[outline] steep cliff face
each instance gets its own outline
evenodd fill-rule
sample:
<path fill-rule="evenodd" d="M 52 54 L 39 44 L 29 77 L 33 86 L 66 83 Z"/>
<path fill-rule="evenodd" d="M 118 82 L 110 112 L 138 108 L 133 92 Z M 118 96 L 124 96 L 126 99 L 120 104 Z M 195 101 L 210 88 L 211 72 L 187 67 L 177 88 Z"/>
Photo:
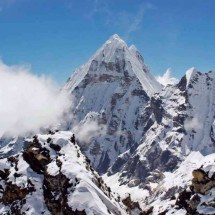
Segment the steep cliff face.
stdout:
<path fill-rule="evenodd" d="M 93 170 L 85 156 L 81 152 L 78 145 L 74 143 L 74 139 L 71 132 L 66 132 L 51 132 L 51 134 L 37 135 L 31 138 L 24 139 L 23 144 L 23 150 L 17 152 L 10 156 L 5 153 L 5 158 L 0 158 L 0 214 L 35 214 L 33 215 L 50 214 L 58 215 L 73 214 L 81 215 L 90 214 L 112 214 L 116 215 L 127 214 L 125 211 L 126 207 L 118 198 L 118 196 L 112 193 L 110 188 L 106 186 L 101 177 Z M 15 142 L 14 144 L 19 144 Z"/>
<path fill-rule="evenodd" d="M 145 133 L 136 150 L 131 150 L 119 157 L 117 161 L 109 173 L 119 172 L 119 169 L 115 167 L 122 165 L 121 172 L 127 172 L 126 177 L 130 179 L 145 179 L 153 170 L 158 169 L 161 171 L 171 171 L 175 169 L 180 162 L 192 151 L 200 151 L 204 156 L 215 151 L 214 137 L 215 113 L 215 91 L 214 87 L 215 81 L 215 73 L 211 72 L 203 74 L 191 68 L 176 86 L 168 86 L 162 90 L 159 94 L 156 94 L 151 98 L 143 112 L 143 116 L 148 116 L 148 122 L 146 127 L 144 127 Z M 126 159 L 129 155 L 130 159 Z"/>
<path fill-rule="evenodd" d="M 214 153 L 209 155 L 204 156 L 198 152 L 191 152 L 189 156 L 181 163 L 179 168 L 172 172 L 165 172 L 164 175 L 163 180 L 160 181 L 159 186 L 154 187 L 151 193 L 146 202 L 151 210 L 151 215 L 162 214 L 198 215 L 207 215 L 215 213 L 215 206 L 214 202 L 215 196 L 215 182 L 214 178 L 215 170 Z"/>
<path fill-rule="evenodd" d="M 164 87 L 161 92 L 155 95 L 150 99 L 143 112 L 143 116 L 148 116 L 148 125 L 144 128 L 145 132 L 138 147 L 134 150 L 130 150 L 120 156 L 105 177 L 107 181 L 115 181 L 117 189 L 120 191 L 119 187 L 134 194 L 130 196 L 137 199 L 145 205 L 150 205 L 156 208 L 154 214 L 165 211 L 163 206 L 165 201 L 171 203 L 172 200 L 177 199 L 177 194 L 188 188 L 192 178 L 192 171 L 199 168 L 206 163 L 213 169 L 214 167 L 214 157 L 215 147 L 214 143 L 215 105 L 215 91 L 214 87 L 215 81 L 215 72 L 201 73 L 194 69 L 190 69 L 177 85 Z M 135 189 L 142 193 L 142 197 L 135 195 Z M 204 186 L 200 184 L 199 189 L 204 189 Z M 187 208 L 183 207 L 186 215 Z M 190 197 L 194 195 L 191 191 Z M 211 194 L 214 198 L 213 190 Z M 210 188 L 214 187 L 214 183 Z M 215 207 L 212 214 L 215 212 Z"/>
<path fill-rule="evenodd" d="M 117 35 L 113 35 L 96 53 L 91 59 L 70 77 L 63 89 L 69 91 L 73 100 L 73 107 L 71 111 L 76 119 L 76 127 L 84 127 L 85 123 L 89 127 L 91 122 L 96 122 L 98 125 L 98 135 L 94 134 L 92 138 L 86 142 L 84 152 L 91 161 L 93 166 L 101 173 L 105 173 L 110 166 L 112 166 L 118 155 L 137 145 L 143 134 L 146 121 L 141 115 L 144 108 L 152 95 L 156 92 L 160 91 L 161 86 L 150 73 L 145 65 L 142 57 L 134 46 L 128 47 L 124 41 Z M 74 127 L 74 124 L 68 122 L 68 128 Z"/>

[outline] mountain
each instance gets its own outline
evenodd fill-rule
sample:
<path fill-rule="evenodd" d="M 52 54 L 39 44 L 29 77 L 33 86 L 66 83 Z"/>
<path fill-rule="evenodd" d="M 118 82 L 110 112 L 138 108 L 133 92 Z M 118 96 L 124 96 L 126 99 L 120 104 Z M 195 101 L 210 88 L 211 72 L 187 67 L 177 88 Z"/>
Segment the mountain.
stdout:
<path fill-rule="evenodd" d="M 151 214 L 157 214 L 165 211 L 176 215 L 179 208 L 182 209 L 181 214 L 215 214 L 215 209 L 207 195 L 214 199 L 214 189 L 215 185 L 214 176 L 215 164 L 214 160 L 215 152 L 214 130 L 215 122 L 215 72 L 201 73 L 191 67 L 177 85 L 172 86 L 170 85 L 162 89 L 162 91 L 152 96 L 145 108 L 142 114 L 149 116 L 148 126 L 144 128 L 145 132 L 138 146 L 135 150 L 129 150 L 125 153 L 119 156 L 117 160 L 105 177 L 107 182 L 110 181 L 110 185 L 115 183 L 116 190 L 127 190 L 133 198 L 143 203 L 143 207 L 151 206 Z M 194 196 L 198 199 L 194 208 L 190 210 L 190 206 L 187 201 Z M 202 177 L 203 184 L 199 178 L 195 185 L 195 171 L 199 171 Z M 197 185 L 202 188 L 206 186 L 205 190 L 200 192 L 199 189 L 195 192 L 189 188 Z M 181 194 L 184 199 L 184 205 L 178 203 Z M 134 196 L 137 189 L 142 193 L 141 197 Z"/>
<path fill-rule="evenodd" d="M 144 133 L 144 128 L 147 122 L 142 113 L 151 96 L 156 92 L 161 91 L 161 86 L 150 73 L 142 57 L 134 45 L 128 47 L 126 43 L 117 35 L 113 35 L 110 39 L 105 42 L 102 46 L 92 57 L 88 62 L 75 71 L 73 75 L 68 80 L 63 89 L 70 93 L 73 103 L 71 111 L 73 115 L 72 120 L 67 122 L 67 130 L 76 127 L 74 131 L 80 139 L 86 129 L 93 127 L 93 133 L 92 138 L 85 140 L 85 144 L 82 146 L 82 150 L 86 156 L 90 159 L 94 168 L 101 173 L 105 173 L 109 167 L 113 165 L 118 156 L 128 150 L 137 146 Z"/>
<path fill-rule="evenodd" d="M 124 199 L 129 194 L 132 200 L 139 202 L 145 214 L 215 214 L 215 207 L 213 201 L 215 195 L 214 191 L 215 183 L 214 176 L 215 130 L 215 100 L 215 72 L 202 73 L 193 68 L 189 69 L 178 83 L 169 84 L 164 87 L 156 81 L 147 68 L 142 57 L 135 46 L 128 47 L 126 43 L 117 35 L 113 35 L 90 59 L 86 64 L 77 69 L 67 82 L 64 88 L 71 96 L 73 103 L 71 110 L 73 121 L 68 120 L 66 129 L 72 129 L 80 140 L 87 132 L 89 139 L 84 138 L 85 142 L 81 147 L 82 152 L 89 158 L 93 166 L 99 173 L 103 174 L 103 178 L 108 185 Z"/>
<path fill-rule="evenodd" d="M 101 177 L 93 170 L 85 156 L 81 152 L 79 146 L 75 143 L 71 132 L 62 131 L 58 131 L 47 134 L 40 134 L 24 139 L 22 143 L 23 149 L 13 153 L 10 157 L 5 150 L 5 156 L 1 155 L 0 164 L 0 214 L 32 214 L 36 215 L 47 214 L 61 215 L 72 214 L 77 215 L 94 214 L 98 215 L 102 214 L 107 215 L 112 214 L 116 215 L 127 214 L 125 206 L 116 194 L 112 193 L 110 188 L 106 186 Z M 22 142 L 14 140 L 14 145 L 19 144 Z"/>
<path fill-rule="evenodd" d="M 50 130 L 43 128 L 40 134 L 23 137 L 1 137 L 0 142 L 0 214 L 19 214 L 90 215 L 173 215 L 215 215 L 215 70 L 204 74 L 193 68 L 189 69 L 178 83 L 163 86 L 151 75 L 142 57 L 134 45 L 129 47 L 118 35 L 113 35 L 87 62 L 73 73 L 61 90 L 68 92 L 71 98 L 71 108 L 64 116 L 64 123 L 56 126 Z M 164 78 L 169 80 L 169 73 Z"/>

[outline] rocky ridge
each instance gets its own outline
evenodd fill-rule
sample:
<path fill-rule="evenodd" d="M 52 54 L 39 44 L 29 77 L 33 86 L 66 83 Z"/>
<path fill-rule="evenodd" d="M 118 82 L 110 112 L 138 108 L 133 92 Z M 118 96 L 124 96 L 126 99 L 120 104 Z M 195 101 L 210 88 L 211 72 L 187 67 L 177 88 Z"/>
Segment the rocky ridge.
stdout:
<path fill-rule="evenodd" d="M 71 132 L 58 131 L 43 135 L 39 134 L 31 138 L 25 138 L 23 145 L 23 150 L 11 156 L 0 159 L 0 214 L 32 214 L 36 215 L 47 214 L 61 215 L 70 214 L 84 215 L 87 214 L 112 214 L 116 215 L 127 214 L 126 210 L 126 206 L 122 203 L 117 194 L 112 193 L 110 188 L 106 186 L 103 180 L 92 168 L 89 162 L 81 152 L 79 146 L 75 143 Z"/>

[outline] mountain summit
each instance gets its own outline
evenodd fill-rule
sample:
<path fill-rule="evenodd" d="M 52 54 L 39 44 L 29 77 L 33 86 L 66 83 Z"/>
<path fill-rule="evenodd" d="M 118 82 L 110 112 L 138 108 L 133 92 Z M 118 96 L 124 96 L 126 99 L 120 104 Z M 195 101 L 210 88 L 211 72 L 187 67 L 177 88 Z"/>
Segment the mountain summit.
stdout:
<path fill-rule="evenodd" d="M 144 132 L 143 127 L 146 121 L 142 119 L 141 112 L 152 95 L 161 90 L 161 86 L 150 73 L 149 70 L 145 64 L 142 56 L 134 46 L 129 47 L 119 36 L 115 34 L 106 41 L 89 60 L 88 62 L 75 71 L 69 79 L 64 87 L 70 94 L 73 99 L 73 107 L 71 111 L 74 115 L 73 122 L 68 122 L 68 128 L 78 127 L 76 133 L 87 125 L 88 130 L 92 123 L 97 124 L 97 136 L 94 135 L 92 139 L 87 140 L 85 146 L 85 153 L 90 159 L 94 167 L 101 173 L 105 172 L 114 162 L 119 155 L 129 149 L 133 146 L 137 145 Z"/>
<path fill-rule="evenodd" d="M 148 67 L 144 64 L 144 60 L 143 58 L 135 46 L 131 45 L 129 48 L 127 45 L 117 34 L 112 35 L 96 52 L 88 61 L 87 63 L 83 65 L 74 72 L 67 82 L 64 88 L 72 91 L 83 79 L 88 73 L 88 75 L 92 74 L 97 75 L 107 74 L 111 75 L 115 74 L 124 76 L 125 72 L 126 72 L 132 76 L 137 76 L 143 87 L 146 92 L 150 95 L 161 90 L 161 86 L 150 73 Z"/>

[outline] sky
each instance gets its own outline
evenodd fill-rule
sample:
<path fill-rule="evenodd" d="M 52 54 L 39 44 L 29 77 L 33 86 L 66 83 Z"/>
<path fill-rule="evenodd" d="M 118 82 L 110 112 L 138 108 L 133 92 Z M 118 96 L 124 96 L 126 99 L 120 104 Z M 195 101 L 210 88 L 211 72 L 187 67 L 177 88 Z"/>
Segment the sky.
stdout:
<path fill-rule="evenodd" d="M 211 70 L 215 70 L 215 0 L 94 0 L 20 0 L 0 0 L 0 56 L 3 62 L 9 66 L 14 65 L 30 65 L 34 74 L 39 75 L 44 74 L 52 78 L 60 84 L 64 83 L 74 70 L 87 61 L 94 52 L 112 35 L 116 33 L 126 41 L 128 45 L 134 44 L 139 50 L 154 75 L 158 75 L 162 74 L 169 68 L 171 68 L 173 75 L 178 78 L 182 77 L 188 68 L 194 67 L 203 72 Z"/>

